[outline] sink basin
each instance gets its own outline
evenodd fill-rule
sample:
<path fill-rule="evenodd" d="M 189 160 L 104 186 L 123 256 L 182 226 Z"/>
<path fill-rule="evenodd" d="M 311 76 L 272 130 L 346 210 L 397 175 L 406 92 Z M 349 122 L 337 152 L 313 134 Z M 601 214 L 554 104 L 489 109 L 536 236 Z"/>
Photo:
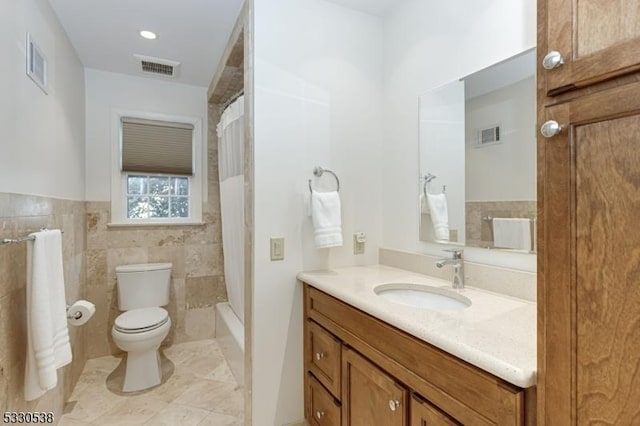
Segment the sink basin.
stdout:
<path fill-rule="evenodd" d="M 402 283 L 392 283 L 378 286 L 373 289 L 375 293 L 393 303 L 431 310 L 438 311 L 457 310 L 469 307 L 472 303 L 470 299 L 454 291 L 442 288 L 416 284 Z"/>

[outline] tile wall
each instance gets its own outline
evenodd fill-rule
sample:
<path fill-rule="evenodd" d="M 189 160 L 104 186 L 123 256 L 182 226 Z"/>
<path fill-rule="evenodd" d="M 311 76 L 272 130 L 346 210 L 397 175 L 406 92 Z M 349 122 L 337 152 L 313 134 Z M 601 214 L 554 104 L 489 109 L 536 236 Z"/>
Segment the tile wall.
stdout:
<path fill-rule="evenodd" d="M 52 411 L 59 419 L 63 407 L 82 371 L 87 358 L 85 350 L 86 329 L 82 327 L 73 327 L 69 329 L 73 353 L 73 362 L 58 371 L 58 387 L 46 393 L 42 398 L 28 403 L 24 401 L 23 387 L 27 339 L 26 328 L 26 281 L 27 243 L 0 245 L 0 407 L 3 411 Z M 16 238 L 25 236 L 43 226 L 64 229 L 63 240 L 63 255 L 66 296 L 69 303 L 85 297 L 85 202 L 69 201 L 42 197 L 0 193 L 0 238 Z"/>

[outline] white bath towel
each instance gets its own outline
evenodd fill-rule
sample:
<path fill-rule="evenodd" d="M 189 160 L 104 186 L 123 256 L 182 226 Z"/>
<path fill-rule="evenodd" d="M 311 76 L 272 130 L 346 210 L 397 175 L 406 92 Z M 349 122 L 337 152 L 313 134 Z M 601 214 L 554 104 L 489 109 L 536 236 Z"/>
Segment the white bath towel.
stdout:
<path fill-rule="evenodd" d="M 449 225 L 447 201 L 445 193 L 437 194 L 432 194 L 428 193 L 427 196 L 431 217 L 435 232 L 436 240 L 441 241 L 449 241 Z"/>
<path fill-rule="evenodd" d="M 311 206 L 314 229 L 315 244 L 317 248 L 323 248 L 338 247 L 343 245 L 341 222 L 341 205 L 338 191 L 328 192 L 320 192 L 312 191 L 311 196 Z"/>
<path fill-rule="evenodd" d="M 524 250 L 531 250 L 531 220 L 527 218 L 494 218 L 492 222 L 493 228 L 494 246 L 500 248 L 504 248 Z"/>
<path fill-rule="evenodd" d="M 27 264 L 27 331 L 28 335 L 24 393 L 27 401 L 36 399 L 57 385 L 57 369 L 71 362 L 72 356 L 67 324 L 61 236 L 60 229 L 34 233 L 35 240 L 28 243 Z"/>

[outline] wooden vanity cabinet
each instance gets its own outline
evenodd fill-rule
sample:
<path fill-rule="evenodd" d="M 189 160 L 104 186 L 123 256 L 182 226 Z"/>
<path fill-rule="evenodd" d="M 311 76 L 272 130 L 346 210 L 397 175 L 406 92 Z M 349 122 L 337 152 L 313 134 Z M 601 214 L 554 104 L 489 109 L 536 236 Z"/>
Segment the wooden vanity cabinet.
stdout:
<path fill-rule="evenodd" d="M 369 426 L 445 426 L 465 424 L 470 425 L 535 425 L 535 388 L 521 389 L 469 364 L 306 284 L 304 288 L 305 378 L 305 416 L 312 425 Z M 322 407 L 337 407 L 340 413 L 339 420 L 335 415 L 327 416 L 328 410 Z M 336 382 L 340 384 L 338 392 L 335 387 Z M 318 357 L 318 352 L 329 353 Z"/>
<path fill-rule="evenodd" d="M 543 13 L 539 14 L 540 34 L 547 42 L 545 51 L 540 52 L 542 57 L 551 51 L 558 51 L 563 57 L 565 63 L 551 70 L 542 70 L 546 75 L 546 93 L 550 95 L 587 86 L 625 74 L 637 71 L 640 67 L 640 2 L 633 0 L 610 1 L 602 0 L 539 0 L 538 4 Z"/>

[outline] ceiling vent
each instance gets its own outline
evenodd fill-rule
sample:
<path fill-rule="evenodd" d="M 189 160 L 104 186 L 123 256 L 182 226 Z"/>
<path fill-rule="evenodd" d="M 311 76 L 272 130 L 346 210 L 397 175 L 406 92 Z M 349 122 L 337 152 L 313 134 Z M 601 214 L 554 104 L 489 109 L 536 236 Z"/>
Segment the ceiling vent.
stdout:
<path fill-rule="evenodd" d="M 179 69 L 180 62 L 135 54 L 134 55 L 139 65 L 139 70 L 145 74 L 153 74 L 155 75 L 173 78 L 177 77 Z"/>

